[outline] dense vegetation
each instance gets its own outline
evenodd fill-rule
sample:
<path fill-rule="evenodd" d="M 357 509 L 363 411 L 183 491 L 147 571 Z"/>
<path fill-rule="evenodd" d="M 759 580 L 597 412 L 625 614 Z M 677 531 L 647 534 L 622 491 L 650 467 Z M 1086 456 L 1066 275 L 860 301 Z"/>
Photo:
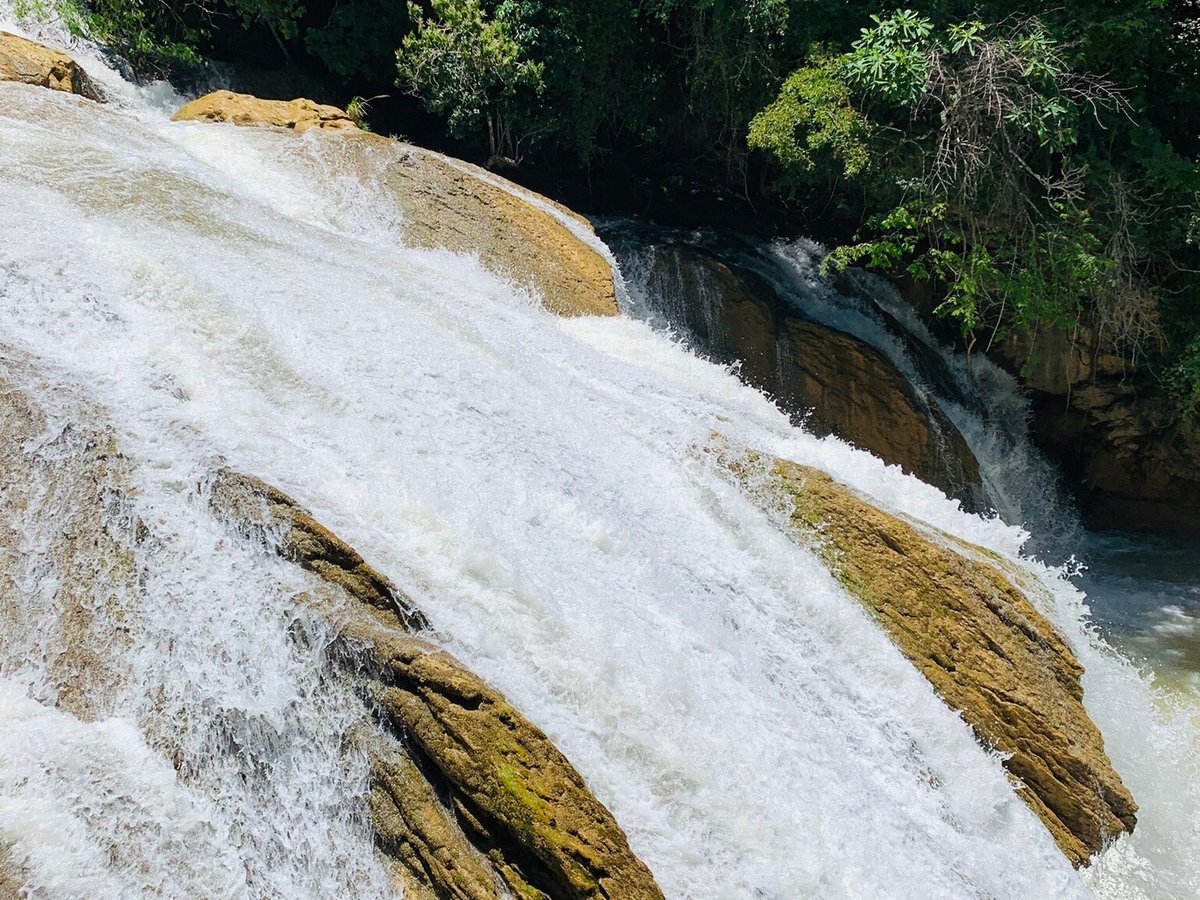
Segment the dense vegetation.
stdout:
<path fill-rule="evenodd" d="M 1105 348 L 1134 359 L 1192 413 L 1200 406 L 1200 299 L 1196 291 L 1200 118 L 1200 17 L 1195 0 L 1080 0 L 1051 9 L 1027 0 L 928 0 L 911 12 L 867 0 L 283 0 L 92 0 L 88 8 L 75 7 L 80 25 L 115 46 L 143 73 L 161 72 L 208 55 L 294 70 L 328 84 L 342 102 L 355 94 L 408 96 L 455 141 L 456 151 L 522 174 L 568 169 L 586 177 L 615 167 L 670 184 L 684 180 L 767 207 L 804 211 L 791 224 L 815 225 L 841 245 L 830 264 L 857 262 L 936 284 L 942 314 L 957 324 L 967 344 L 1050 323 L 1094 328 Z M 394 131 L 383 104 L 376 125 Z"/>

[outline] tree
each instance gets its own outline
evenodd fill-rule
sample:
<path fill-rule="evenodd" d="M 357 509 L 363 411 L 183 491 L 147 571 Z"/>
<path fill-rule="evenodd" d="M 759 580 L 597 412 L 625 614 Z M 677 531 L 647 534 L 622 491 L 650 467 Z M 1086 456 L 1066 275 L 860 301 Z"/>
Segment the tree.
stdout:
<path fill-rule="evenodd" d="M 522 141 L 529 135 L 521 133 L 516 103 L 523 94 L 542 92 L 543 64 L 527 59 L 514 33 L 517 21 L 502 16 L 488 17 L 479 0 L 433 0 L 428 13 L 410 1 L 409 15 L 416 29 L 404 38 L 396 55 L 400 84 L 417 96 L 432 113 L 445 116 L 452 132 L 461 137 L 485 129 L 489 154 L 488 165 L 518 165 Z"/>
<path fill-rule="evenodd" d="M 803 177 L 815 168 L 814 153 L 831 158 L 848 178 L 866 179 L 873 202 L 860 242 L 836 250 L 833 263 L 863 262 L 879 269 L 901 269 L 918 280 L 938 279 L 947 290 L 940 312 L 958 320 L 966 338 L 1049 321 L 1067 324 L 1087 315 L 1108 341 L 1135 355 L 1156 341 L 1156 300 L 1143 271 L 1147 253 L 1133 238 L 1139 199 L 1126 183 L 1097 184 L 1079 145 L 1079 124 L 1125 108 L 1121 93 L 1106 79 L 1072 71 L 1063 48 L 1036 19 L 989 26 L 974 20 L 936 28 L 929 19 L 908 10 L 875 19 L 846 54 L 819 56 L 788 79 L 778 99 L 753 120 L 749 143 L 771 153 L 793 177 Z"/>

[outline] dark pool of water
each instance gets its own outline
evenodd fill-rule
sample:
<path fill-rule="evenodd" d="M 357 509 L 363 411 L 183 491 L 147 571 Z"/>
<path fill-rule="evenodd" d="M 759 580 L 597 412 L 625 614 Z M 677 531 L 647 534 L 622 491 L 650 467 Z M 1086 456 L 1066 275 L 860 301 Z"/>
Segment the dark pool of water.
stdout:
<path fill-rule="evenodd" d="M 1200 687 L 1200 539 L 1152 536 L 1115 532 L 1089 534 L 1084 555 L 1089 568 L 1080 580 L 1080 587 L 1087 593 L 1094 621 L 1111 642 L 1167 680 Z"/>

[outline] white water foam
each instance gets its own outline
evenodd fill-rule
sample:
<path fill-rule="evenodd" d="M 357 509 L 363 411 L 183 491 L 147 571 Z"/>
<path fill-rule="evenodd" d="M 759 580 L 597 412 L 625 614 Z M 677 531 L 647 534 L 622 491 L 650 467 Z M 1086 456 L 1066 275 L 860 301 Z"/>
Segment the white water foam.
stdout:
<path fill-rule="evenodd" d="M 164 123 L 23 86 L 0 85 L 0 205 L 20 213 L 0 219 L 0 319 L 5 338 L 107 409 L 138 477 L 140 509 L 170 537 L 145 561 L 153 575 L 130 695 L 165 691 L 171 717 L 131 705 L 109 723 L 81 724 L 18 694 L 3 709 L 66 746 L 103 724 L 94 766 L 82 772 L 34 754 L 15 765 L 59 771 L 25 801 L 40 821 L 84 822 L 55 833 L 82 860 L 93 845 L 151 828 L 184 835 L 196 820 L 212 821 L 211 858 L 239 860 L 250 896 L 331 896 L 339 883 L 365 895 L 385 890 L 351 801 L 364 776 L 333 747 L 356 715 L 354 702 L 324 681 L 319 655 L 294 644 L 287 567 L 231 549 L 194 494 L 216 456 L 287 489 L 415 595 L 442 640 L 550 734 L 616 815 L 670 897 L 1071 897 L 1096 887 L 1109 896 L 1191 896 L 1197 840 L 1194 749 L 1184 725 L 1163 722 L 1142 679 L 1082 629 L 1078 594 L 1051 573 L 1026 563 L 1050 588 L 1043 602 L 1088 665 L 1088 703 L 1143 811 L 1141 828 L 1081 880 L 1010 786 L 1002 769 L 810 552 L 797 547 L 700 450 L 713 434 L 826 469 L 878 502 L 1015 558 L 1024 534 L 999 522 L 964 515 L 937 491 L 835 440 L 806 436 L 761 395 L 635 320 L 558 320 L 470 258 L 403 247 L 403 231 L 375 227 L 389 199 L 312 175 L 311 157 L 328 160 L 331 137 Z M 183 758 L 229 767 L 173 783 L 161 764 L 130 765 L 171 743 L 170 722 L 196 720 L 184 732 Z M 162 840 L 139 863 L 168 896 L 181 841 Z M 18 836 L 13 857 L 40 873 L 64 848 L 39 837 L 45 829 Z M 108 798 L 112 782 L 156 808 L 139 819 Z M 121 871 L 106 871 L 95 895 L 122 896 Z M 248 189 L 246 173 L 271 173 L 270 192 Z M 211 741 L 232 731 L 237 752 L 213 752 Z M 178 894 L 222 895 L 200 883 Z"/>

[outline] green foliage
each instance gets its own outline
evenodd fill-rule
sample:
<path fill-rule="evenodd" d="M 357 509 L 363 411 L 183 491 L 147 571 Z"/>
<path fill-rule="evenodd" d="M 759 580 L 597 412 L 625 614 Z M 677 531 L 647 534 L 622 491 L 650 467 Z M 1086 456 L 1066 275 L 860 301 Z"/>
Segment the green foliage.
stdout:
<path fill-rule="evenodd" d="M 945 298 L 937 312 L 958 322 L 967 342 L 1045 323 L 1066 324 L 1086 319 L 1122 352 L 1146 352 L 1159 336 L 1153 295 L 1144 275 L 1149 254 L 1139 233 L 1137 206 L 1141 201 L 1124 185 L 1094 178 L 1106 168 L 1084 157 L 1079 123 L 1122 108 L 1122 96 L 1107 80 L 1075 73 L 1066 63 L 1064 48 L 1037 20 L 994 27 L 975 20 L 938 26 L 909 10 L 879 18 L 840 56 L 813 52 L 810 64 L 794 73 L 749 130 L 749 143 L 770 152 L 791 179 L 810 177 L 814 149 L 830 149 L 845 175 L 863 182 L 868 214 L 858 242 L 833 251 L 829 265 L 863 264 L 942 284 Z"/>
<path fill-rule="evenodd" d="M 490 156 L 517 161 L 522 135 L 514 131 L 517 100 L 523 92 L 539 93 L 542 89 L 543 64 L 529 60 L 517 38 L 520 23 L 504 5 L 494 17 L 487 14 L 479 0 L 432 0 L 430 12 L 426 15 L 416 3 L 409 2 L 409 15 L 416 29 L 404 38 L 396 55 L 400 84 L 419 97 L 431 112 L 446 117 L 450 129 L 461 137 L 486 128 Z"/>
<path fill-rule="evenodd" d="M 904 10 L 887 17 L 871 16 L 875 27 L 863 29 L 859 39 L 842 61 L 848 82 L 858 88 L 895 103 L 909 105 L 915 104 L 924 91 L 930 72 L 929 54 L 935 50 L 933 25 L 929 20 L 910 10 Z M 951 38 L 958 39 L 955 31 Z"/>
<path fill-rule="evenodd" d="M 95 0 L 15 0 L 27 11 L 59 15 L 75 30 L 110 44 L 143 74 L 158 75 L 217 49 L 258 67 L 263 47 L 333 93 L 373 95 L 398 79 L 461 143 L 458 152 L 497 164 L 532 163 L 546 171 L 597 164 L 644 181 L 710 183 L 771 207 L 781 198 L 819 219 L 806 227 L 854 238 L 831 256 L 830 264 L 857 263 L 937 282 L 945 301 L 939 311 L 960 325 L 966 342 L 1048 322 L 1086 323 L 1116 352 L 1147 356 L 1169 390 L 1196 411 L 1195 385 L 1200 384 L 1200 203 L 1200 4 L 1193 0 L 1082 0 L 1050 5 L 1032 0 L 925 0 L 915 9 L 893 11 L 876 0 L 425 0 Z M 351 103 L 353 113 L 365 121 L 365 103 Z"/>
<path fill-rule="evenodd" d="M 809 174 L 817 168 L 816 160 L 826 154 L 839 162 L 843 174 L 848 177 L 859 175 L 870 163 L 869 139 L 872 125 L 852 104 L 847 72 L 841 59 L 816 55 L 813 64 L 796 71 L 785 81 L 776 100 L 755 116 L 750 125 L 748 136 L 749 147 L 770 152 L 787 170 Z"/>
<path fill-rule="evenodd" d="M 338 0 L 324 21 L 307 28 L 304 38 L 304 47 L 333 74 L 344 79 L 363 79 L 375 85 L 385 84 L 395 79 L 395 50 L 411 28 L 406 5 L 388 0 Z"/>
<path fill-rule="evenodd" d="M 1178 400 L 1182 415 L 1189 417 L 1200 416 L 1200 335 L 1187 345 L 1175 363 L 1168 371 L 1164 379 L 1165 385 Z"/>
<path fill-rule="evenodd" d="M 189 22 L 186 15 L 188 4 L 157 3 L 153 0 L 93 0 L 87 6 L 83 20 L 84 30 L 92 38 L 114 47 L 140 70 L 161 73 L 173 61 L 193 62 L 199 58 L 194 48 L 201 34 L 200 29 Z"/>

